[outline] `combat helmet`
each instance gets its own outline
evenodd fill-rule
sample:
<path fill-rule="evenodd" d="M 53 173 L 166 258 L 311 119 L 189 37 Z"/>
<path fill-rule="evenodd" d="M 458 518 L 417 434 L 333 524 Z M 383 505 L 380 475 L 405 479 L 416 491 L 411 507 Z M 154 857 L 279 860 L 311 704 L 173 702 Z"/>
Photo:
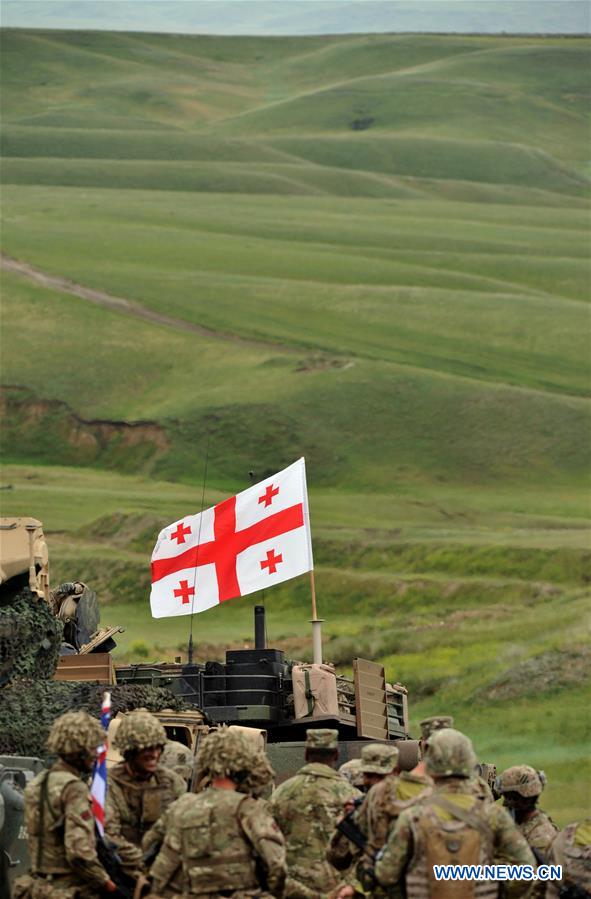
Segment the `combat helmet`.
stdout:
<path fill-rule="evenodd" d="M 157 718 L 145 709 L 138 709 L 126 715 L 118 729 L 112 744 L 123 754 L 130 751 L 141 750 L 156 746 L 164 746 L 167 741 L 165 729 Z"/>
<path fill-rule="evenodd" d="M 496 778 L 495 786 L 496 790 L 499 794 L 504 794 L 512 792 L 516 793 L 525 798 L 535 797 L 540 795 L 546 782 L 546 778 L 543 771 L 539 771 L 528 765 L 516 765 L 505 770 L 501 775 Z"/>
<path fill-rule="evenodd" d="M 426 772 L 435 777 L 446 777 L 450 776 L 468 778 L 472 777 L 475 772 L 476 758 L 471 741 L 466 735 L 450 727 L 435 731 L 430 737 L 425 759 Z"/>
<path fill-rule="evenodd" d="M 53 722 L 47 741 L 47 748 L 61 757 L 72 756 L 82 753 L 94 755 L 98 746 L 105 741 L 105 733 L 98 720 L 83 711 L 73 711 L 64 713 Z"/>
<path fill-rule="evenodd" d="M 241 732 L 223 726 L 208 734 L 202 739 L 196 759 L 197 781 L 202 789 L 216 777 L 227 777 L 236 782 L 240 792 L 259 794 L 273 778 L 275 773 L 263 749 L 248 738 Z"/>

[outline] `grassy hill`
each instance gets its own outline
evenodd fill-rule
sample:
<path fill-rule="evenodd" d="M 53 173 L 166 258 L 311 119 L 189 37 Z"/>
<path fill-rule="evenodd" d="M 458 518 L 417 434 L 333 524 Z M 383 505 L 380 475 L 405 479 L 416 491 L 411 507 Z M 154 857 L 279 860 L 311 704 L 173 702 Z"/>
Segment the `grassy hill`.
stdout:
<path fill-rule="evenodd" d="M 21 266 L 3 271 L 2 384 L 4 472 L 2 514 L 33 514 L 44 520 L 52 552 L 53 582 L 78 576 L 98 588 L 106 619 L 126 625 L 118 655 L 134 659 L 172 657 L 186 644 L 187 620 L 150 620 L 147 609 L 149 554 L 159 527 L 199 506 L 206 446 L 210 446 L 208 503 L 246 487 L 250 469 L 261 478 L 303 455 L 307 456 L 320 608 L 326 620 L 326 656 L 347 667 L 356 654 L 384 660 L 389 677 L 409 684 L 414 725 L 425 714 L 448 709 L 474 737 L 480 754 L 502 765 L 524 760 L 548 769 L 548 805 L 562 823 L 582 813 L 581 777 L 589 722 L 584 703 L 588 676 L 589 532 L 588 171 L 586 39 L 394 35 L 262 39 L 7 30 L 2 33 L 3 251 Z M 309 656 L 306 579 L 286 584 L 267 596 L 270 638 L 295 657 Z M 201 652 L 210 657 L 250 639 L 252 599 L 201 614 L 194 624 Z"/>

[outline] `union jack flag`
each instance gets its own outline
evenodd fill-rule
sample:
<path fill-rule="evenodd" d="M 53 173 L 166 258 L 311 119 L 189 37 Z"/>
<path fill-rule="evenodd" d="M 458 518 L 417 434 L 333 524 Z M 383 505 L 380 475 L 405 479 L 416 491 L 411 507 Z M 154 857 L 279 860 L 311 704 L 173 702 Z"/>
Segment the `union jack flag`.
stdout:
<path fill-rule="evenodd" d="M 107 785 L 107 766 L 106 762 L 107 752 L 107 738 L 106 734 L 109 725 L 111 713 L 111 692 L 104 692 L 101 713 L 101 723 L 105 731 L 105 740 L 97 749 L 97 756 L 94 766 L 91 787 L 92 812 L 95 819 L 96 827 L 101 837 L 104 837 L 105 812 Z"/>

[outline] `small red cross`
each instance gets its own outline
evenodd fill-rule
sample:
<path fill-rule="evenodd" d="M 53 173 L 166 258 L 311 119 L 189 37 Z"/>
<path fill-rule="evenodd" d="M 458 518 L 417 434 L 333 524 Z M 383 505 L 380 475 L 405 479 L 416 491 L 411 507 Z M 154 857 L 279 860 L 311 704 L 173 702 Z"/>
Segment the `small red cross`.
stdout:
<path fill-rule="evenodd" d="M 276 555 L 274 549 L 267 551 L 267 559 L 260 562 L 261 569 L 268 568 L 268 573 L 271 574 L 276 573 L 277 568 L 277 564 L 283 562 L 282 554 Z"/>
<path fill-rule="evenodd" d="M 194 596 L 195 594 L 195 590 L 193 587 L 189 588 L 187 580 L 181 580 L 179 584 L 180 589 L 175 589 L 174 592 L 175 597 L 182 597 L 182 604 L 189 604 L 189 597 Z"/>
<path fill-rule="evenodd" d="M 192 532 L 190 526 L 186 526 L 186 528 L 182 522 L 179 523 L 175 532 L 170 535 L 170 539 L 176 539 L 178 545 L 185 543 L 185 534 L 189 534 Z"/>
<path fill-rule="evenodd" d="M 266 508 L 272 503 L 273 497 L 279 493 L 279 488 L 274 488 L 272 484 L 267 486 L 265 494 L 261 495 L 258 500 L 259 505 L 264 502 Z"/>

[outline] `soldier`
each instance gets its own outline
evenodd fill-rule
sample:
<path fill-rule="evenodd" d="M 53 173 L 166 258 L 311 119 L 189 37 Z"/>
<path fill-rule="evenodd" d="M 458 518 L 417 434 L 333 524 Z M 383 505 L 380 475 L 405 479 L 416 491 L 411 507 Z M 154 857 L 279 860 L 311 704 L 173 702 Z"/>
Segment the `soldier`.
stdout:
<path fill-rule="evenodd" d="M 366 841 L 366 847 L 363 851 L 359 845 L 354 845 L 338 828 L 333 832 L 327 852 L 327 859 L 339 870 L 347 870 L 357 861 L 356 879 L 358 884 L 364 883 L 369 889 L 370 883 L 366 873 L 368 867 L 372 867 L 375 853 L 385 842 L 388 834 L 388 824 L 384 825 L 382 816 L 376 813 L 379 807 L 374 806 L 372 799 L 386 780 L 394 780 L 393 775 L 398 773 L 398 749 L 390 743 L 366 744 L 362 749 L 361 768 L 365 781 L 364 786 L 368 791 L 362 803 L 352 812 L 352 819 L 360 834 Z M 345 885 L 337 894 L 337 899 L 344 899 L 357 893 L 349 886 Z M 344 810 L 350 811 L 347 805 Z"/>
<path fill-rule="evenodd" d="M 202 790 L 198 794 L 188 793 L 178 800 L 168 809 L 164 842 L 151 870 L 154 892 L 159 896 L 166 895 L 174 879 L 183 883 L 182 896 L 203 899 L 282 896 L 286 873 L 284 840 L 279 828 L 267 810 L 265 801 L 254 797 L 272 778 L 274 773 L 263 750 L 256 746 L 241 733 L 221 728 L 203 738 L 196 760 L 197 774 Z"/>
<path fill-rule="evenodd" d="M 534 858 L 526 842 L 505 810 L 476 796 L 469 783 L 476 761 L 470 740 L 458 731 L 450 728 L 439 730 L 430 737 L 425 759 L 426 772 L 434 779 L 434 792 L 401 813 L 376 861 L 375 874 L 380 885 L 390 889 L 401 882 L 404 876 L 407 899 L 426 899 L 430 897 L 459 894 L 479 897 L 497 897 L 499 884 L 489 881 L 477 881 L 461 884 L 444 884 L 434 879 L 433 868 L 434 864 L 490 864 L 499 857 L 508 863 L 534 865 Z M 513 895 L 521 895 L 530 889 L 529 881 L 516 881 L 511 884 Z"/>
<path fill-rule="evenodd" d="M 114 745 L 123 754 L 123 761 L 115 765 L 109 772 L 109 788 L 107 793 L 105 833 L 114 844 L 125 870 L 135 876 L 142 870 L 142 840 L 170 804 L 186 792 L 186 782 L 177 774 L 159 763 L 163 747 L 167 741 L 166 732 L 157 718 L 142 708 L 126 715 L 116 733 Z M 148 851 L 150 842 L 148 837 L 144 849 Z"/>
<path fill-rule="evenodd" d="M 193 771 L 195 758 L 192 751 L 186 745 L 174 740 L 167 740 L 164 746 L 160 760 L 160 764 L 164 767 L 168 768 L 184 779 L 189 787 Z"/>
<path fill-rule="evenodd" d="M 503 798 L 503 805 L 508 809 L 518 828 L 527 841 L 536 859 L 537 864 L 547 863 L 549 849 L 557 833 L 557 829 L 547 814 L 535 806 L 546 782 L 545 774 L 527 765 L 518 765 L 505 770 L 497 779 L 496 790 Z M 541 881 L 536 884 L 532 895 L 537 899 L 542 899 L 546 893 L 546 884 Z"/>
<path fill-rule="evenodd" d="M 356 809 L 354 803 L 346 803 L 345 808 L 345 813 L 352 813 L 352 819 L 361 835 L 367 839 L 369 844 L 372 822 L 369 818 L 368 809 L 370 798 L 380 782 L 397 770 L 398 754 L 398 749 L 391 744 L 381 743 L 370 743 L 362 747 L 362 756 L 360 760 L 360 769 L 363 779 L 363 789 L 367 795 Z M 327 858 L 330 863 L 339 870 L 344 870 L 352 865 L 355 859 L 360 857 L 362 851 L 359 846 L 355 846 L 340 830 L 336 829 L 332 834 L 327 851 Z M 387 830 L 381 844 L 382 846 L 387 834 Z"/>
<path fill-rule="evenodd" d="M 277 788 L 270 801 L 270 809 L 286 839 L 288 875 L 285 895 L 287 899 L 319 899 L 335 889 L 341 881 L 337 871 L 326 858 L 326 851 L 336 823 L 342 813 L 345 803 L 361 796 L 360 792 L 342 778 L 335 769 L 338 757 L 338 731 L 330 729 L 309 729 L 306 734 L 305 757 L 306 764 L 292 777 Z"/>
<path fill-rule="evenodd" d="M 518 828 L 526 839 L 539 863 L 546 863 L 549 849 L 558 831 L 548 815 L 537 807 L 537 802 L 546 782 L 545 773 L 536 771 L 533 767 L 526 765 L 518 765 L 505 770 L 497 780 L 497 792 L 503 796 L 503 804 L 510 812 Z"/>
<path fill-rule="evenodd" d="M 25 816 L 31 865 L 31 874 L 18 879 L 15 885 L 15 895 L 23 898 L 40 895 L 47 899 L 92 899 L 102 892 L 115 892 L 117 888 L 97 858 L 95 830 L 89 790 L 82 778 L 90 772 L 96 759 L 96 749 L 104 741 L 104 732 L 99 722 L 83 711 L 65 713 L 53 722 L 47 743 L 48 749 L 60 757 L 51 768 L 38 774 L 25 790 Z"/>
<path fill-rule="evenodd" d="M 582 822 L 570 824 L 556 836 L 549 850 L 549 864 L 562 865 L 562 880 L 548 882 L 546 888 L 546 896 L 550 899 L 583 899 L 591 895 L 591 817 Z"/>

